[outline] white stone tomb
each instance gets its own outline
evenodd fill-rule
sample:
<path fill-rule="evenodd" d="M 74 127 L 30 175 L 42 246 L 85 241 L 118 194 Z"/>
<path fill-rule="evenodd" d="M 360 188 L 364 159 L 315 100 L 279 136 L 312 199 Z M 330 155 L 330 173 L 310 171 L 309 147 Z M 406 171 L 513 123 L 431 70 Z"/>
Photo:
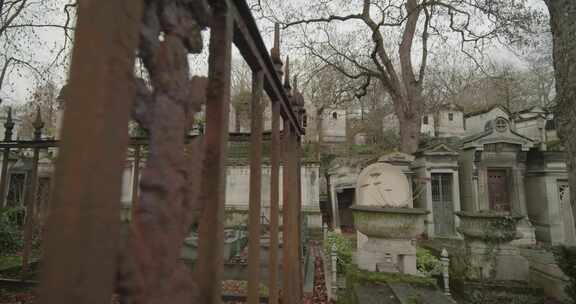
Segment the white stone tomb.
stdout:
<path fill-rule="evenodd" d="M 414 242 L 415 237 L 424 231 L 424 220 L 426 211 L 422 209 L 414 209 L 410 187 L 407 177 L 398 166 L 382 162 L 378 162 L 367 167 L 360 173 L 357 184 L 356 197 L 356 205 L 352 207 L 354 213 L 356 229 L 368 238 L 358 244 L 357 263 L 360 268 L 371 271 L 400 272 L 410 274 L 416 274 L 416 248 Z"/>

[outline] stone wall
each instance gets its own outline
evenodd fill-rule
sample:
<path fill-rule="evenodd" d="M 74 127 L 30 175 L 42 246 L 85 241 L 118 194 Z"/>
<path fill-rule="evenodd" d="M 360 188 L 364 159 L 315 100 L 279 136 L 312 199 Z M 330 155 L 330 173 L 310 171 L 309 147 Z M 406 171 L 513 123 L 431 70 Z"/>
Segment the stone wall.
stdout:
<path fill-rule="evenodd" d="M 438 113 L 437 128 L 439 138 L 440 137 L 463 136 L 465 132 L 464 127 L 464 120 L 463 113 L 459 111 L 453 111 L 445 110 Z M 450 116 L 452 116 L 452 120 L 450 120 Z"/>
<path fill-rule="evenodd" d="M 347 114 L 345 110 L 330 110 L 325 112 L 322 121 L 322 127 L 323 141 L 328 142 L 345 142 L 347 138 Z"/>
<path fill-rule="evenodd" d="M 460 177 L 460 190 L 461 204 L 462 210 L 467 211 L 475 211 L 475 186 L 473 178 L 473 170 L 474 150 L 465 150 L 460 153 L 459 163 Z"/>

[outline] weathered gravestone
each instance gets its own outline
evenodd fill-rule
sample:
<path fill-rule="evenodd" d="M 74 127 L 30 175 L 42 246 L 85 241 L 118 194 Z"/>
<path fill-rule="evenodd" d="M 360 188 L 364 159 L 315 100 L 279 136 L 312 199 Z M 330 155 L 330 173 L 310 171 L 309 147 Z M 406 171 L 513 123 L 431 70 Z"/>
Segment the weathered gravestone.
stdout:
<path fill-rule="evenodd" d="M 362 269 L 373 271 L 399 272 L 411 274 L 416 274 L 416 255 L 415 238 L 424 232 L 424 221 L 427 210 L 413 208 L 413 203 L 410 185 L 406 176 L 402 171 L 400 166 L 384 162 L 377 162 L 365 168 L 359 175 L 356 192 L 356 204 L 353 208 L 355 225 L 359 232 L 368 238 L 359 242 L 357 257 L 358 266 Z"/>

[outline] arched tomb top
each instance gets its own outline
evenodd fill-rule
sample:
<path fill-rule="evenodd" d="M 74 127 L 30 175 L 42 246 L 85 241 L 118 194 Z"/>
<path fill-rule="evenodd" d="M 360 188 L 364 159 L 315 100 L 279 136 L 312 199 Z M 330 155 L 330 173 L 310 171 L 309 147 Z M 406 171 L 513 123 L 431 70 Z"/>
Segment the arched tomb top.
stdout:
<path fill-rule="evenodd" d="M 357 181 L 356 198 L 356 204 L 366 206 L 394 207 L 398 208 L 405 207 L 412 207 L 412 200 L 410 196 L 409 181 L 399 168 L 388 163 L 378 162 L 366 167 L 360 174 Z"/>

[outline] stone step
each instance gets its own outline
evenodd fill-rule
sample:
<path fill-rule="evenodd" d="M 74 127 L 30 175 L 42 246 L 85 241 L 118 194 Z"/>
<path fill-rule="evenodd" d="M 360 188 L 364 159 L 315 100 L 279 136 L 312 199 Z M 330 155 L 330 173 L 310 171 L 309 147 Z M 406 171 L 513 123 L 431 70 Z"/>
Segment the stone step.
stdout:
<path fill-rule="evenodd" d="M 467 304 L 494 303 L 523 304 L 554 304 L 558 302 L 546 298 L 542 289 L 533 287 L 524 282 L 506 281 L 499 281 L 481 282 L 466 282 L 454 290 L 458 291 L 458 302 Z"/>
<path fill-rule="evenodd" d="M 416 303 L 423 304 L 456 304 L 456 302 L 450 297 L 444 294 L 438 289 L 432 288 L 418 287 L 405 283 L 389 283 L 388 285 L 394 294 L 401 304 L 412 304 Z"/>
<path fill-rule="evenodd" d="M 351 303 L 358 304 L 444 304 L 457 304 L 450 296 L 444 295 L 438 288 L 412 285 L 407 283 L 390 283 L 362 282 L 354 284 L 354 297 Z"/>

